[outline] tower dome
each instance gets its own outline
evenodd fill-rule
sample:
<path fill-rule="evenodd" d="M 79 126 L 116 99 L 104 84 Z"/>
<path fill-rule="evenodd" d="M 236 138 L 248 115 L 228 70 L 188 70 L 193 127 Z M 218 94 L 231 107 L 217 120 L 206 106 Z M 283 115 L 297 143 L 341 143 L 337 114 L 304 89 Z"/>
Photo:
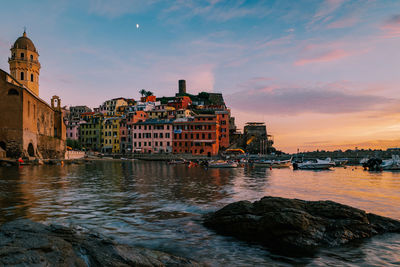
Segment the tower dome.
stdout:
<path fill-rule="evenodd" d="M 15 42 L 12 48 L 16 48 L 29 50 L 35 52 L 37 52 L 35 47 L 33 43 L 27 36 L 26 32 L 24 30 L 23 36 L 19 37 Z"/>
<path fill-rule="evenodd" d="M 39 78 L 40 70 L 41 66 L 38 59 L 39 55 L 37 50 L 33 43 L 27 36 L 26 32 L 24 31 L 22 36 L 17 39 L 14 44 L 11 48 L 11 56 L 8 60 L 10 68 L 10 73 L 15 79 L 33 92 L 37 96 L 39 96 Z"/>

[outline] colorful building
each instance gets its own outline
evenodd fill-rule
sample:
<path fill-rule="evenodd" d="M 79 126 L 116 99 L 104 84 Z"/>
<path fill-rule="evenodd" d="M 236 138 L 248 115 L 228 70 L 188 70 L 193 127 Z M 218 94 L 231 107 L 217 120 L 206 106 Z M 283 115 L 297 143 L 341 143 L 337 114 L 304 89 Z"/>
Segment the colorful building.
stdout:
<path fill-rule="evenodd" d="M 133 149 L 135 153 L 172 153 L 172 120 L 167 120 L 149 119 L 142 122 L 138 122 L 132 125 L 132 137 Z"/>
<path fill-rule="evenodd" d="M 128 154 L 133 152 L 132 137 L 132 126 L 134 123 L 141 122 L 147 120 L 148 116 L 147 112 L 141 111 L 136 111 L 128 113 L 127 113 L 123 119 L 121 120 L 120 127 L 120 145 L 121 153 L 126 154 L 124 153 L 128 153 Z"/>
<path fill-rule="evenodd" d="M 105 118 L 102 125 L 101 137 L 102 139 L 102 152 L 105 153 L 109 154 L 114 153 L 120 153 L 120 123 L 122 119 L 121 117 L 111 117 L 109 118 Z"/>
<path fill-rule="evenodd" d="M 102 147 L 101 135 L 102 129 L 102 125 L 104 118 L 102 114 L 87 113 L 81 116 L 84 120 L 84 122 L 80 123 L 79 128 L 79 140 L 81 145 L 83 149 L 87 150 L 96 151 L 100 151 Z"/>
<path fill-rule="evenodd" d="M 109 100 L 105 101 L 100 107 L 100 112 L 108 116 L 113 116 L 118 115 L 117 112 L 118 107 L 123 106 L 128 106 L 128 102 L 130 102 L 126 99 L 121 97 L 120 98 L 116 98 Z"/>
<path fill-rule="evenodd" d="M 223 110 L 215 111 L 216 117 L 217 115 L 217 120 L 220 126 L 219 145 L 220 150 L 224 150 L 229 147 L 230 143 L 230 131 L 229 133 L 230 127 L 230 110 L 226 109 L 228 110 Z"/>
<path fill-rule="evenodd" d="M 219 123 L 215 114 L 203 114 L 192 117 L 176 119 L 173 124 L 174 128 L 173 133 L 173 153 L 189 153 L 193 155 L 197 155 L 214 156 L 218 154 L 219 150 Z"/>

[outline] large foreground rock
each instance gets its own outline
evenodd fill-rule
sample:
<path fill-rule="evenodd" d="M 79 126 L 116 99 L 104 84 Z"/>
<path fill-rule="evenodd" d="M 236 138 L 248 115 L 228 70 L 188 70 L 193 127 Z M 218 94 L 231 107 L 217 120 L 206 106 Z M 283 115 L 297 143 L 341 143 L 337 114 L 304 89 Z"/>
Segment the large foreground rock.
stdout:
<path fill-rule="evenodd" d="M 87 230 L 69 228 L 61 226 L 53 225 L 48 226 L 27 220 L 18 220 L 3 224 L 0 228 L 0 266 L 13 266 L 17 265 L 22 266 L 201 266 L 190 260 L 174 256 L 161 252 L 119 244 L 97 233 L 94 233 Z"/>
<path fill-rule="evenodd" d="M 400 232 L 400 221 L 365 212 L 365 211 L 331 201 L 308 201 L 275 197 L 265 197 L 253 203 L 246 201 L 241 201 L 230 204 L 212 214 L 205 215 L 204 225 L 220 233 L 237 237 L 246 240 L 259 242 L 282 253 L 301 252 L 312 252 L 322 246 L 336 246 L 345 244 L 351 241 L 370 237 L 374 235 L 389 232 Z"/>

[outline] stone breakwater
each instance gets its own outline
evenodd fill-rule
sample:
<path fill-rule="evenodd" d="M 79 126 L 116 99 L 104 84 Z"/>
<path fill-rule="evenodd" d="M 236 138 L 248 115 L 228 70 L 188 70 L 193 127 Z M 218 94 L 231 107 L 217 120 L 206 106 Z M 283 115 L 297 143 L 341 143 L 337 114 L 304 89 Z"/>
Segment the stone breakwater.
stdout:
<path fill-rule="evenodd" d="M 95 232 L 80 228 L 65 227 L 58 225 L 52 225 L 48 226 L 27 220 L 18 220 L 6 223 L 0 226 L 0 266 L 100 266 L 204 266 L 191 260 L 175 256 L 162 252 L 120 244 Z"/>
<path fill-rule="evenodd" d="M 234 236 L 240 239 L 263 244 L 276 252 L 285 254 L 300 253 L 313 253 L 320 247 L 330 247 L 343 245 L 352 241 L 371 237 L 375 235 L 391 232 L 400 233 L 400 221 L 366 212 L 362 210 L 330 201 L 308 201 L 275 197 L 266 197 L 252 203 L 248 201 L 241 201 L 230 204 L 215 212 L 206 215 L 204 219 L 204 225 L 222 234 Z"/>

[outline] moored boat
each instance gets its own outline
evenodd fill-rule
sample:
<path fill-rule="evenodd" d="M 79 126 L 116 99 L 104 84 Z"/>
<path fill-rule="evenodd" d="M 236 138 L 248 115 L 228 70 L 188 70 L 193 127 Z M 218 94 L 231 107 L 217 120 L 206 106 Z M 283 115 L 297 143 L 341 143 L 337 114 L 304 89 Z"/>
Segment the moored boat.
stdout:
<path fill-rule="evenodd" d="M 345 166 L 348 162 L 348 159 L 344 158 L 342 159 L 334 159 L 333 162 L 334 162 L 336 167 L 341 167 Z"/>
<path fill-rule="evenodd" d="M 185 164 L 188 162 L 184 159 L 176 159 L 174 160 L 170 160 L 168 163 L 168 164 L 173 165 L 181 164 Z"/>
<path fill-rule="evenodd" d="M 382 163 L 380 165 L 381 169 L 384 170 L 400 170 L 400 159 L 399 155 L 392 155 L 392 159 L 382 160 Z"/>
<path fill-rule="evenodd" d="M 237 163 L 233 161 L 220 160 L 216 160 L 214 161 L 209 161 L 208 163 L 208 167 L 211 168 L 237 168 L 238 166 L 238 164 Z"/>
<path fill-rule="evenodd" d="M 310 160 L 302 162 L 297 162 L 293 163 L 293 168 L 294 170 L 298 169 L 311 170 L 326 170 L 331 168 L 335 166 L 335 163 L 329 158 L 328 158 L 324 160 L 317 159 L 315 160 Z"/>
<path fill-rule="evenodd" d="M 254 161 L 254 166 L 259 167 L 263 167 L 280 168 L 286 168 L 290 167 L 291 163 L 291 159 L 287 159 L 289 160 L 262 160 Z"/>

